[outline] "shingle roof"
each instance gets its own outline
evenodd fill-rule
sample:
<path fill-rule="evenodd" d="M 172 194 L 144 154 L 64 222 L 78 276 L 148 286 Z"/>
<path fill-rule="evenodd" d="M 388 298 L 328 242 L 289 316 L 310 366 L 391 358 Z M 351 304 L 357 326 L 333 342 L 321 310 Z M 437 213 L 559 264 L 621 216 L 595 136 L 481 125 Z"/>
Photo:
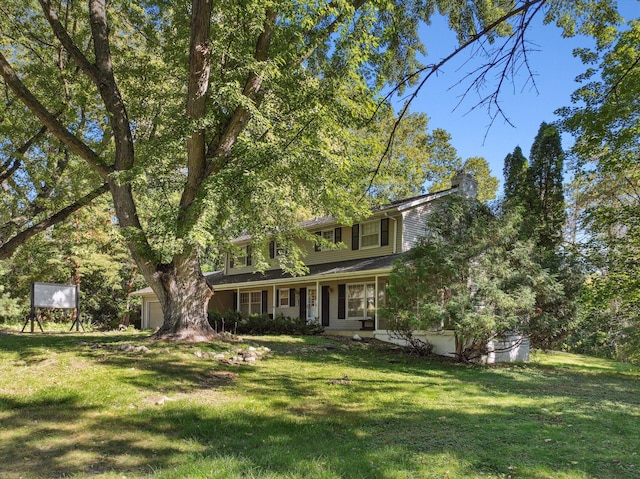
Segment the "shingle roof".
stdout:
<path fill-rule="evenodd" d="M 451 188 L 435 192 L 420 195 L 390 202 L 390 203 L 377 207 L 372 210 L 372 214 L 380 213 L 389 210 L 396 210 L 401 211 L 405 209 L 411 208 L 430 201 L 450 193 L 458 187 L 456 186 Z M 336 224 L 336 218 L 329 216 L 323 216 L 300 222 L 299 226 L 305 229 L 310 230 L 322 226 Z M 243 243 L 251 240 L 251 235 L 245 234 L 233 239 L 232 242 L 236 243 Z"/>
<path fill-rule="evenodd" d="M 401 254 L 394 255 L 321 264 L 309 266 L 309 273 L 304 276 L 295 277 L 296 279 L 315 280 L 329 275 L 370 271 L 387 268 L 390 268 L 395 260 L 402 256 Z M 207 281 L 212 286 L 229 284 L 246 283 L 261 281 L 270 281 L 280 279 L 293 279 L 294 277 L 290 274 L 279 269 L 277 270 L 269 270 L 262 273 L 247 273 L 231 275 L 226 275 L 221 271 L 205 274 Z"/>

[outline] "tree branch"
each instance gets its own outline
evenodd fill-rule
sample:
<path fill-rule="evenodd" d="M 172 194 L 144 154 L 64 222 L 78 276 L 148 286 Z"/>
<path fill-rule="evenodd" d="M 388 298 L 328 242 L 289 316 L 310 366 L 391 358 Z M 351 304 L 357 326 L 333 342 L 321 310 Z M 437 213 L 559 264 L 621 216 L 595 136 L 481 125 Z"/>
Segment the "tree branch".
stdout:
<path fill-rule="evenodd" d="M 21 81 L 2 53 L 0 51 L 0 74 L 4 78 L 5 82 L 18 98 L 36 115 L 46 128 L 71 150 L 77 154 L 82 158 L 106 181 L 112 171 L 93 150 L 69 131 L 57 120 L 56 115 L 49 112 L 46 108 L 31 92 Z"/>
<path fill-rule="evenodd" d="M 99 84 L 99 72 L 95 65 L 91 63 L 76 45 L 69 35 L 67 31 L 58 18 L 57 15 L 53 9 L 49 0 L 38 0 L 47 20 L 51 26 L 54 33 L 66 50 L 71 56 L 79 67 L 95 84 Z"/>
<path fill-rule="evenodd" d="M 20 166 L 20 157 L 23 157 L 36 140 L 39 139 L 46 131 L 47 129 L 44 125 L 40 130 L 19 147 L 14 153 L 10 155 L 6 162 L 0 167 L 0 185 L 13 174 Z"/>
<path fill-rule="evenodd" d="M 94 81 L 97 85 L 105 106 L 110 115 L 110 124 L 113 131 L 116 149 L 115 156 L 115 167 L 116 171 L 128 170 L 134 166 L 134 148 L 128 114 L 114 76 L 109 41 L 109 30 L 106 12 L 105 0 L 90 0 L 90 21 L 96 59 L 97 77 Z"/>
<path fill-rule="evenodd" d="M 180 202 L 182 213 L 180 223 L 184 225 L 188 222 L 186 216 L 190 206 L 193 202 L 206 176 L 206 147 L 205 130 L 196 123 L 205 117 L 207 92 L 209 86 L 211 47 L 209 41 L 212 7 L 212 0 L 198 0 L 192 2 L 191 32 L 189 52 L 189 72 L 186 111 L 188 117 L 193 121 L 195 129 L 187 139 L 187 181 L 182 194 Z"/>
<path fill-rule="evenodd" d="M 382 166 L 384 160 L 388 155 L 392 147 L 395 136 L 400 123 L 407 114 L 409 107 L 417 97 L 428 80 L 442 68 L 446 64 L 465 50 L 471 46 L 483 40 L 486 35 L 493 31 L 499 26 L 510 19 L 521 14 L 525 14 L 534 6 L 538 5 L 531 17 L 532 18 L 540 10 L 547 0 L 529 0 L 519 7 L 510 11 L 504 15 L 488 25 L 479 32 L 471 37 L 447 56 L 438 62 L 419 69 L 408 75 L 402 80 L 382 99 L 372 117 L 373 119 L 381 107 L 394 95 L 402 88 L 408 85 L 412 80 L 426 72 L 425 76 L 407 99 L 393 127 L 388 139 L 385 149 L 381 155 L 368 186 L 363 194 L 363 198 L 370 191 L 377 176 Z"/>
<path fill-rule="evenodd" d="M 224 165 L 229 154 L 238 137 L 250 120 L 252 116 L 251 112 L 243 106 L 238 106 L 227 123 L 215 149 L 206 155 L 210 158 L 224 159 L 225 160 L 222 164 L 213 162 L 210 163 L 206 172 L 207 177 L 215 171 Z M 273 34 L 273 24 L 277 16 L 275 12 L 267 10 L 264 22 L 264 28 L 257 40 L 253 58 L 258 62 L 263 62 L 268 60 L 268 52 L 270 47 Z M 256 103 L 263 78 L 253 70 L 248 76 L 243 89 L 243 95 Z"/>
<path fill-rule="evenodd" d="M 316 49 L 318 45 L 327 40 L 335 31 L 344 18 L 344 14 L 338 14 L 335 18 L 329 25 L 323 29 L 313 33 L 311 29 L 306 32 L 305 37 L 309 39 L 310 46 L 305 53 L 296 59 L 291 66 L 294 64 L 300 64 L 308 60 Z M 355 12 L 365 4 L 367 0 L 354 0 L 351 5 Z M 316 21 L 316 25 L 318 25 L 331 16 L 328 14 Z M 332 2 L 326 6 L 329 8 L 336 5 Z"/>
<path fill-rule="evenodd" d="M 65 220 L 66 218 L 79 209 L 87 205 L 96 198 L 108 191 L 108 185 L 104 184 L 89 193 L 63 209 L 24 230 L 17 234 L 7 241 L 0 244 L 0 260 L 9 258 L 19 246 L 32 237 L 53 225 Z"/>

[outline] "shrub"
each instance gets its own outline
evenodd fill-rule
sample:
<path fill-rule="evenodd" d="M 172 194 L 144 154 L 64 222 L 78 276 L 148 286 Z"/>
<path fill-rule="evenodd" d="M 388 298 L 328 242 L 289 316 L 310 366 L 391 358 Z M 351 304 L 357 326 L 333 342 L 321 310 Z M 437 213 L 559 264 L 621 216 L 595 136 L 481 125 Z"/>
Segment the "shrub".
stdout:
<path fill-rule="evenodd" d="M 307 335 L 318 334 L 322 332 L 322 328 L 316 323 L 307 324 L 306 319 L 286 317 L 280 314 L 273 318 L 266 314 L 245 316 L 236 311 L 229 311 L 224 313 L 209 311 L 209 322 L 214 329 L 219 332 L 230 332 L 236 334 L 252 334 L 256 335 L 271 334 L 294 334 Z"/>

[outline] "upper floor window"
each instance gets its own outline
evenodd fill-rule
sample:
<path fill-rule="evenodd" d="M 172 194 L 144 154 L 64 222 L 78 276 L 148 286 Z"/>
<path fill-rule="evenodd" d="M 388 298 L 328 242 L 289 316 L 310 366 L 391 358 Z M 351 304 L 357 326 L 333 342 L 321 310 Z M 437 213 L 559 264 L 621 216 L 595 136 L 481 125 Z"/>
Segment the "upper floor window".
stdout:
<path fill-rule="evenodd" d="M 374 222 L 362 223 L 360 229 L 360 248 L 366 248 L 375 247 L 379 246 L 380 226 L 380 221 L 372 221 Z"/>
<path fill-rule="evenodd" d="M 342 229 L 343 228 L 339 227 L 326 230 L 318 231 L 315 234 L 323 239 L 325 243 L 332 243 L 336 244 L 342 242 Z M 314 248 L 316 252 L 317 251 L 330 250 L 327 247 L 323 248 L 321 243 L 316 243 Z"/>
<path fill-rule="evenodd" d="M 288 251 L 286 247 L 279 245 L 274 241 L 272 240 L 269 244 L 269 257 L 272 259 L 279 257 L 282 257 L 287 255 Z"/>
<path fill-rule="evenodd" d="M 370 248 L 389 245 L 389 218 L 383 218 L 379 220 L 371 221 L 360 224 L 354 224 L 352 227 L 352 249 L 354 250 Z"/>

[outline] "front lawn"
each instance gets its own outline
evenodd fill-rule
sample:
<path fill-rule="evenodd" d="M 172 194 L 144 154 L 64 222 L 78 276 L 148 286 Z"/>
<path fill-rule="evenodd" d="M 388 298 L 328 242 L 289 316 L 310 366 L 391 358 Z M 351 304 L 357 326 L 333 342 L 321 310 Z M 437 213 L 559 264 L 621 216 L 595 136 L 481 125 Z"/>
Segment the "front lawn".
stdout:
<path fill-rule="evenodd" d="M 408 356 L 380 344 L 319 337 L 251 337 L 240 343 L 217 343 L 193 345 L 154 342 L 141 333 L 105 333 L 23 334 L 0 332 L 0 478 L 96 477 L 101 478 L 419 478 L 640 478 L 640 370 L 624 364 L 567 354 L 537 354 L 529 364 L 486 368 Z"/>

